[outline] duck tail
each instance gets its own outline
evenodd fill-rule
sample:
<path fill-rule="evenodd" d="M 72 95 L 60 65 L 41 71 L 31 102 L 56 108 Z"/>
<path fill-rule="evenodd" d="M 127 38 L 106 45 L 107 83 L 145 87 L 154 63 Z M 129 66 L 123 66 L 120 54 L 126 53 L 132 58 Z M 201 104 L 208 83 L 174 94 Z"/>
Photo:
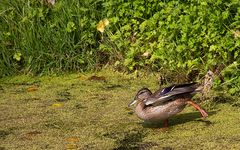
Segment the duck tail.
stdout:
<path fill-rule="evenodd" d="M 203 88 L 203 86 L 200 86 L 196 88 L 194 92 L 202 92 Z"/>

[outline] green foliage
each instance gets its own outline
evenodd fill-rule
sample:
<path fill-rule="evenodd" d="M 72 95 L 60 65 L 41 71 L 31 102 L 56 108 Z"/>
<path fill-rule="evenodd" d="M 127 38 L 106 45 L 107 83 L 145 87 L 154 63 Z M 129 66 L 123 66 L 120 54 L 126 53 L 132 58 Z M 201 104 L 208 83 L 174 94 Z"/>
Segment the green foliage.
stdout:
<path fill-rule="evenodd" d="M 0 37 L 1 41 L 0 48 L 1 49 L 0 56 L 1 76 L 9 74 L 13 72 L 21 71 L 35 73 L 49 73 L 53 71 L 73 71 L 93 69 L 96 61 L 96 51 L 93 50 L 98 48 L 98 36 L 95 25 L 101 16 L 97 11 L 98 3 L 92 0 L 88 1 L 70 1 L 60 0 L 54 5 L 47 4 L 45 0 L 39 1 L 15 0 L 9 1 L 5 0 L 4 2 L 1 2 L 0 20 L 1 24 L 0 31 Z M 19 64 L 20 56 L 22 62 Z"/>
<path fill-rule="evenodd" d="M 238 8 L 240 5 L 238 1 L 232 1 L 226 2 L 218 1 L 218 2 L 206 0 L 207 1 L 198 1 L 194 0 L 181 2 L 172 0 L 172 1 L 159 2 L 158 0 L 146 1 L 123 2 L 125 1 L 115 2 L 110 0 L 103 4 L 106 7 L 108 16 L 116 26 L 120 26 L 119 30 L 115 31 L 114 34 L 109 37 L 120 49 L 127 49 L 124 63 L 129 69 L 136 68 L 143 66 L 142 64 L 147 65 L 151 64 L 150 67 L 158 67 L 156 68 L 166 67 L 169 69 L 174 70 L 181 67 L 189 69 L 198 69 L 203 66 L 205 70 L 211 66 L 216 65 L 224 60 L 226 63 L 230 61 L 233 62 L 239 54 L 239 38 L 234 38 L 233 33 L 234 31 L 238 30 L 239 14 Z M 145 58 L 141 56 L 146 51 L 151 53 L 151 57 Z M 124 41 L 129 40 L 122 45 L 117 44 L 122 40 Z M 130 40 L 136 34 L 135 41 Z"/>
<path fill-rule="evenodd" d="M 223 70 L 223 74 L 226 80 L 225 84 L 223 85 L 227 87 L 229 93 L 233 95 L 237 95 L 240 96 L 240 65 L 239 63 L 235 61 Z"/>
<path fill-rule="evenodd" d="M 205 75 L 208 69 L 216 68 L 219 64 L 223 64 L 228 68 L 233 62 L 240 63 L 239 55 L 240 53 L 240 25 L 240 4 L 238 0 L 220 1 L 207 0 L 199 1 L 194 0 L 182 1 L 173 0 L 160 2 L 157 0 L 145 1 L 141 0 L 130 2 L 109 0 L 102 5 L 105 7 L 107 16 L 117 28 L 117 30 L 111 29 L 113 33 L 107 38 L 113 43 L 122 51 L 124 56 L 121 61 L 124 66 L 130 70 L 147 67 L 156 70 L 185 70 L 186 75 L 190 74 L 193 70 Z M 223 73 L 225 79 L 228 84 L 232 94 L 236 94 L 239 90 L 240 82 L 236 80 L 229 82 L 232 78 L 240 76 L 240 72 L 235 70 L 231 70 L 232 75 L 231 77 Z M 107 42 L 102 44 L 108 45 Z"/>
<path fill-rule="evenodd" d="M 47 4 L 45 0 L 38 1 L 16 0 L 7 1 L 3 0 L 0 6 L 0 71 L 2 76 L 19 72 L 32 73 L 45 73 L 67 71 L 81 71 L 95 69 L 106 64 L 111 64 L 130 71 L 142 68 L 158 71 L 168 70 L 170 72 L 185 72 L 186 76 L 195 71 L 201 75 L 205 73 L 208 69 L 215 68 L 221 63 L 227 67 L 234 63 L 240 64 L 240 4 L 238 0 L 230 0 L 226 1 L 214 0 L 189 0 L 185 1 L 171 0 L 166 1 L 152 0 L 145 0 L 125 1 L 121 0 L 77 1 L 58 0 L 54 5 Z M 232 90 L 231 93 L 237 93 L 240 82 L 237 79 L 232 81 L 230 76 L 223 72 L 226 81 Z M 103 32 L 96 31 L 98 22 L 104 18 L 108 19 L 110 23 L 107 27 L 103 27 Z M 240 76 L 240 74 L 233 69 L 231 73 L 235 76 Z"/>

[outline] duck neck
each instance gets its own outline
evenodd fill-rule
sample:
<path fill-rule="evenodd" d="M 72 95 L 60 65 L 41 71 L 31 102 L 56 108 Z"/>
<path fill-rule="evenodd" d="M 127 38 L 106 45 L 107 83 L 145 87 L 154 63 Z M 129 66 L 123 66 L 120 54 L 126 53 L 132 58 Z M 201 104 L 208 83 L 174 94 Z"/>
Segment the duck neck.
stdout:
<path fill-rule="evenodd" d="M 146 106 L 143 102 L 139 102 L 136 107 L 135 112 L 139 118 L 144 119 L 145 119 L 146 115 L 145 114 L 145 110 Z"/>

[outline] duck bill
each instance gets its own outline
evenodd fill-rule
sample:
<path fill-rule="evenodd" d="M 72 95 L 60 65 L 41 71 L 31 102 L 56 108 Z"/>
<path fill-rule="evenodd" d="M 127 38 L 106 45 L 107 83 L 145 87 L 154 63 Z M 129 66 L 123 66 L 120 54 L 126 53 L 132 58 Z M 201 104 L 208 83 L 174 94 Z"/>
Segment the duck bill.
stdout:
<path fill-rule="evenodd" d="M 131 101 L 128 105 L 128 107 L 130 107 L 136 103 L 138 101 L 135 99 Z"/>

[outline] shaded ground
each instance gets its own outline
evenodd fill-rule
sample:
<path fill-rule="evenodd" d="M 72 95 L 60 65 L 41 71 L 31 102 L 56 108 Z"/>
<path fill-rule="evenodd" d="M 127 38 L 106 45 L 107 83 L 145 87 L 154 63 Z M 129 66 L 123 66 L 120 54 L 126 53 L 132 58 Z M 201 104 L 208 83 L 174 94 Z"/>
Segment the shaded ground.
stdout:
<path fill-rule="evenodd" d="M 208 102 L 203 104 L 210 115 L 206 120 L 201 120 L 199 113 L 189 106 L 182 112 L 170 120 L 170 126 L 168 130 L 158 129 L 155 125 L 143 123 L 134 115 L 132 110 L 127 108 L 127 104 L 134 96 L 137 90 L 143 86 L 149 87 L 154 90 L 158 88 L 157 83 L 154 77 L 143 78 L 139 79 L 132 76 L 107 71 L 103 71 L 94 76 L 77 74 L 58 77 L 49 77 L 33 78 L 24 76 L 20 76 L 12 78 L 5 78 L 0 80 L 0 150 L 17 149 L 95 149 L 141 149 L 139 150 L 152 149 L 172 150 L 179 149 L 240 149 L 240 107 L 239 103 L 228 103 L 229 99 L 214 105 Z M 156 126 L 161 127 L 161 125 Z"/>

